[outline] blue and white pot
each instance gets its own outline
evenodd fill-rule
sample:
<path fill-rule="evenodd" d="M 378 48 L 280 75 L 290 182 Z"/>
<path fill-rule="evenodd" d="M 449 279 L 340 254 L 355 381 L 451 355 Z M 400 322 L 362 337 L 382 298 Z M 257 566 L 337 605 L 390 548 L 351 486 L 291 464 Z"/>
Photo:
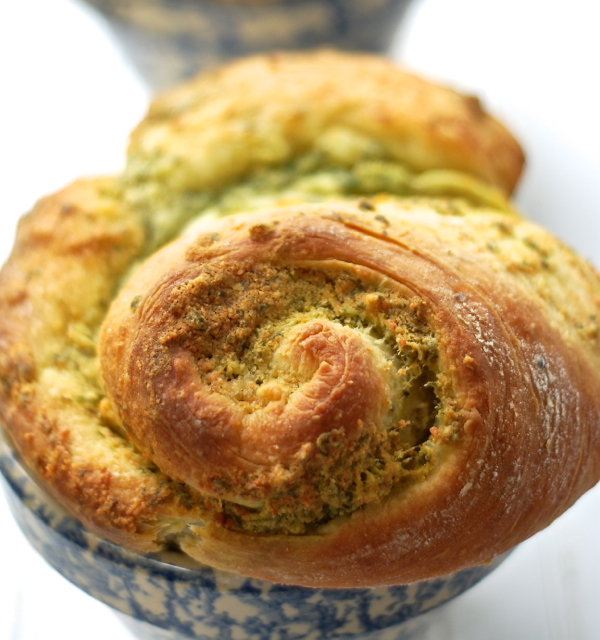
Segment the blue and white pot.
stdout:
<path fill-rule="evenodd" d="M 299 640 L 349 639 L 360 640 L 416 640 L 437 606 L 450 600 L 478 582 L 502 563 L 502 557 L 487 565 L 467 569 L 448 576 L 415 584 L 367 589 L 314 589 L 279 585 L 232 575 L 200 565 L 173 551 L 144 557 L 95 536 L 69 515 L 36 483 L 7 443 L 0 438 L 0 470 L 4 476 L 9 504 L 26 537 L 47 562 L 66 578 L 92 596 L 116 610 L 129 628 L 142 640 Z"/>
<path fill-rule="evenodd" d="M 83 0 L 97 9 L 110 25 L 122 46 L 151 88 L 161 89 L 194 75 L 197 71 L 236 57 L 277 50 L 303 50 L 326 46 L 340 49 L 383 53 L 387 52 L 410 0 Z"/>

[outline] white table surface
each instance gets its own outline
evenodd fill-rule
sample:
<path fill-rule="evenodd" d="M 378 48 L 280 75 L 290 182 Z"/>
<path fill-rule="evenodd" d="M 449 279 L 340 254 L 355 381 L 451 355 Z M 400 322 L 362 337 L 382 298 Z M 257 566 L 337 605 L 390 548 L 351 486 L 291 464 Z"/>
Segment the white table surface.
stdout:
<path fill-rule="evenodd" d="M 600 4 L 593 0 L 502 0 L 417 0 L 397 39 L 394 56 L 415 70 L 480 96 L 488 108 L 513 128 L 527 151 L 528 167 L 517 197 L 523 212 L 549 228 L 600 267 Z M 115 171 L 121 167 L 128 132 L 145 111 L 149 92 L 120 55 L 103 24 L 73 0 L 1 0 L 0 7 L 0 164 L 2 211 L 0 215 L 0 258 L 3 262 L 11 247 L 16 220 L 40 197 L 79 176 Z M 546 530 L 520 546 L 498 571 L 444 609 L 424 640 L 599 640 L 600 628 L 600 487 L 596 487 Z M 129 640 L 129 635 L 109 610 L 75 588 L 40 560 L 20 534 L 0 494 L 0 544 L 5 551 L 0 566 L 0 640 L 39 640 L 46 637 L 64 640 Z"/>

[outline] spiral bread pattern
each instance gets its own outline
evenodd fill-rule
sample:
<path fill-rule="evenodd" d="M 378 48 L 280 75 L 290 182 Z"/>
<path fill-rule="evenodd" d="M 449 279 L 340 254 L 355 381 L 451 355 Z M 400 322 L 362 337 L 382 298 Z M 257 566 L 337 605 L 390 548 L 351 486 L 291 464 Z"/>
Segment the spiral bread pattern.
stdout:
<path fill-rule="evenodd" d="M 472 99 L 419 80 L 374 57 L 321 52 L 251 58 L 210 73 L 159 97 L 132 137 L 127 166 L 122 176 L 80 181 L 41 201 L 21 223 L 15 248 L 0 277 L 1 416 L 20 454 L 49 490 L 92 530 L 143 553 L 175 546 L 201 562 L 244 575 L 303 586 L 360 587 L 417 581 L 488 561 L 548 525 L 600 478 L 600 351 L 598 325 L 600 282 L 593 268 L 546 232 L 515 213 L 508 201 L 524 160 L 516 141 Z"/>

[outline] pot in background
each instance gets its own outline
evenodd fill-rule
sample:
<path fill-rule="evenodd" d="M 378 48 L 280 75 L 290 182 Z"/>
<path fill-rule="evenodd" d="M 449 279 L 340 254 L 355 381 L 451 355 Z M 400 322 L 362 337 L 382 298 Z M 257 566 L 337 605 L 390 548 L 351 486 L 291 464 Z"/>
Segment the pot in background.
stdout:
<path fill-rule="evenodd" d="M 340 49 L 387 53 L 410 0 L 82 0 L 98 10 L 110 25 L 120 44 L 150 87 L 155 90 L 167 87 L 192 76 L 198 71 L 236 57 L 275 50 L 300 50 L 326 46 Z"/>

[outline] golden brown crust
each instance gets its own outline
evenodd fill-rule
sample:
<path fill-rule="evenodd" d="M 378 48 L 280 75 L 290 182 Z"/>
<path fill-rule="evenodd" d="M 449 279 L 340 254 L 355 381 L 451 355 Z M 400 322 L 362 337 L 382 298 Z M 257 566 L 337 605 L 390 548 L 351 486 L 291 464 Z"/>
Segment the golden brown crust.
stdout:
<path fill-rule="evenodd" d="M 3 312 L 0 334 L 2 389 L 2 416 L 25 460 L 59 498 L 78 513 L 80 503 L 108 528 L 115 526 L 115 538 L 126 537 L 136 530 L 135 518 L 147 508 L 136 487 L 126 476 L 120 479 L 107 467 L 119 459 L 118 440 L 95 460 L 91 460 L 95 436 L 112 438 L 97 413 L 102 391 L 97 377 L 94 328 L 103 316 L 117 284 L 118 276 L 143 244 L 143 232 L 134 215 L 120 210 L 117 187 L 112 179 L 76 182 L 64 190 L 39 202 L 31 213 L 20 222 L 13 256 L 2 271 L 0 283 L 0 302 Z M 112 492 L 121 493 L 122 500 L 115 502 Z M 93 437 L 88 445 L 84 441 L 91 433 Z"/>
<path fill-rule="evenodd" d="M 520 170 L 521 154 L 512 138 L 488 116 L 476 115 L 466 99 L 403 74 L 376 58 L 328 53 L 257 58 L 241 62 L 160 98 L 134 136 L 124 177 L 80 181 L 40 202 L 20 225 L 14 252 L 0 275 L 0 414 L 25 462 L 65 506 L 93 530 L 142 552 L 177 544 L 194 558 L 224 569 L 273 581 L 314 586 L 349 587 L 410 582 L 489 560 L 546 526 L 600 478 L 600 335 L 600 282 L 592 268 L 541 229 L 510 212 L 502 197 L 460 168 L 509 192 Z M 268 204 L 296 203 L 212 221 L 208 215 L 183 230 L 185 221 L 227 197 L 215 189 L 242 179 L 321 146 L 326 176 L 348 163 L 347 180 L 368 150 L 389 143 L 380 161 L 412 186 L 402 197 L 379 195 L 314 199 L 314 193 L 297 188 L 281 197 L 272 173 Z M 443 168 L 409 176 L 394 158 L 418 168 Z M 154 248 L 174 234 L 181 236 L 153 255 Z M 285 153 L 268 155 L 283 140 L 290 144 Z M 243 88 L 248 98 L 244 103 L 230 97 Z"/>
<path fill-rule="evenodd" d="M 489 182 L 508 195 L 515 187 L 523 166 L 523 151 L 510 133 L 484 110 L 476 97 L 463 95 L 402 71 L 383 58 L 361 54 L 341 54 L 330 50 L 310 54 L 281 53 L 245 59 L 212 72 L 166 93 L 154 101 L 147 118 L 133 133 L 130 148 L 130 173 L 133 179 L 164 179 L 173 191 L 202 190 L 221 187 L 259 168 L 283 164 L 310 150 L 322 149 L 333 163 L 349 164 L 362 156 L 398 160 L 417 170 L 440 168 L 462 171 Z M 333 138 L 349 140 L 334 150 L 327 142 Z"/>

